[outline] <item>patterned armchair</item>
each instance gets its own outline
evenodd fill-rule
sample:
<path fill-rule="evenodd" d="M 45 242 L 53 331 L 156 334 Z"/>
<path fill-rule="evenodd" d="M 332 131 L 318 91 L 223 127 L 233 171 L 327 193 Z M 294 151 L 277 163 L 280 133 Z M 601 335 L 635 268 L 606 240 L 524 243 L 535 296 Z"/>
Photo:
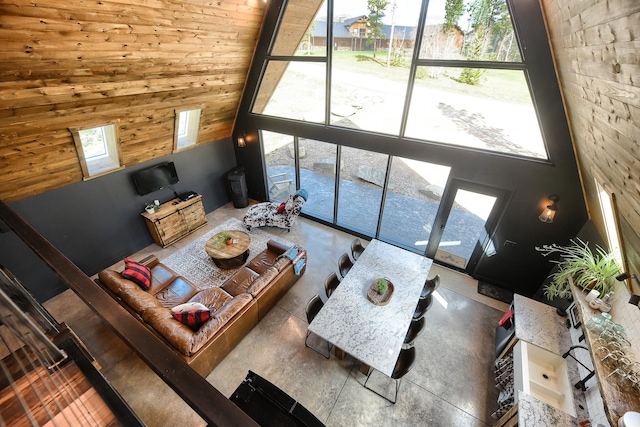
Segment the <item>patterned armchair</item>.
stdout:
<path fill-rule="evenodd" d="M 246 213 L 243 220 L 245 226 L 249 231 L 253 227 L 259 227 L 268 226 L 282 228 L 289 231 L 302 209 L 307 197 L 307 192 L 301 188 L 294 196 L 290 196 L 286 201 L 281 203 L 265 202 L 254 205 L 249 208 Z"/>

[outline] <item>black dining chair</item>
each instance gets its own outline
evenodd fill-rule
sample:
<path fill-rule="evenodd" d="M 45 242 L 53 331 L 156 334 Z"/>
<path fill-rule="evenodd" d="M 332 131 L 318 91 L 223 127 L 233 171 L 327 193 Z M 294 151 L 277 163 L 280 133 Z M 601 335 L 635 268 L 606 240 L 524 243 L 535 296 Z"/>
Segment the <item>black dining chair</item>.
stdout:
<path fill-rule="evenodd" d="M 371 369 L 363 386 L 373 392 L 384 398 L 393 404 L 396 403 L 401 380 L 412 368 L 416 358 L 416 351 L 415 347 L 409 347 L 411 348 L 402 349 L 400 353 L 393 371 L 390 377 L 396 381 L 395 395 L 392 400 L 375 390 L 367 386 L 368 381 L 375 370 Z"/>
<path fill-rule="evenodd" d="M 403 346 L 407 348 L 413 346 L 415 341 L 418 337 L 424 330 L 426 324 L 426 320 L 423 316 L 419 319 L 411 322 L 404 340 Z"/>
<path fill-rule="evenodd" d="M 352 241 L 351 246 L 351 250 L 352 258 L 355 262 L 363 252 L 365 248 L 364 247 L 361 242 L 359 238 L 356 238 Z"/>
<path fill-rule="evenodd" d="M 423 318 L 426 313 L 431 307 L 433 303 L 433 299 L 431 295 L 429 295 L 423 299 L 419 299 L 418 303 L 416 306 L 413 316 L 413 321 Z"/>
<path fill-rule="evenodd" d="M 324 304 L 320 298 L 317 294 L 311 298 L 307 304 L 305 310 L 308 324 L 312 324 L 311 323 L 322 308 Z M 308 340 L 312 332 L 308 330 L 306 335 L 305 342 L 305 346 L 313 350 L 324 357 L 328 359 L 330 358 L 330 353 L 332 346 L 327 340 L 327 352 L 326 354 L 314 347 L 308 344 Z"/>
<path fill-rule="evenodd" d="M 432 278 L 427 280 L 426 281 L 420 296 L 421 299 L 424 299 L 431 295 L 439 286 L 440 284 L 440 277 L 441 276 L 437 275 Z"/>
<path fill-rule="evenodd" d="M 335 272 L 331 272 L 327 277 L 324 283 L 325 293 L 328 299 L 329 298 L 338 286 L 340 284 L 340 280 L 336 274 Z"/>
<path fill-rule="evenodd" d="M 353 263 L 346 252 L 342 255 L 341 255 L 338 261 L 338 270 L 342 278 L 346 277 L 346 276 L 349 271 L 353 266 Z"/>

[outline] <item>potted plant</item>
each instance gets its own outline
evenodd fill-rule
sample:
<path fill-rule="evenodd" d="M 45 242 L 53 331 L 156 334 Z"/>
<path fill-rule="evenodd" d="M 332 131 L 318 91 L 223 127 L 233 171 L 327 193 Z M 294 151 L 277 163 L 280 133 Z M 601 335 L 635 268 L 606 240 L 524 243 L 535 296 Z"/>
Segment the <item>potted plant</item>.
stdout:
<path fill-rule="evenodd" d="M 152 214 L 157 211 L 156 210 L 158 206 L 155 203 L 151 202 L 150 203 L 146 203 L 145 208 L 146 212 L 150 214 Z"/>
<path fill-rule="evenodd" d="M 375 288 L 378 294 L 382 295 L 383 294 L 387 291 L 388 287 L 388 283 L 386 279 L 382 278 L 376 280 L 375 284 Z"/>
<path fill-rule="evenodd" d="M 535 248 L 546 257 L 553 254 L 559 254 L 561 259 L 550 261 L 559 265 L 557 270 L 550 277 L 550 283 L 545 286 L 545 294 L 549 300 L 557 297 L 564 298 L 571 298 L 570 278 L 575 285 L 584 290 L 590 290 L 594 289 L 600 292 L 600 298 L 612 291 L 615 285 L 615 277 L 618 273 L 620 268 L 612 253 L 606 251 L 597 244 L 595 253 L 589 248 L 588 243 L 578 238 L 571 241 L 572 245 L 562 246 L 554 244 Z"/>
<path fill-rule="evenodd" d="M 232 234 L 225 230 L 218 233 L 217 237 L 218 241 L 222 244 L 223 243 L 227 245 L 231 245 L 232 243 Z"/>

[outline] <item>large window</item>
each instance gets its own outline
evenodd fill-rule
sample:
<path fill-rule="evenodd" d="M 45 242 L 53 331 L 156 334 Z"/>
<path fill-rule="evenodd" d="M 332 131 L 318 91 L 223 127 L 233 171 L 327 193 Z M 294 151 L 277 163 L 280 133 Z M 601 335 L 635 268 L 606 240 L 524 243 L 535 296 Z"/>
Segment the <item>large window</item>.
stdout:
<path fill-rule="evenodd" d="M 76 148 L 84 178 L 87 179 L 113 171 L 121 168 L 117 132 L 117 128 L 115 124 L 104 124 L 106 125 L 82 128 L 70 128 Z"/>
<path fill-rule="evenodd" d="M 601 211 L 606 231 L 609 248 L 621 269 L 625 269 L 624 259 L 620 242 L 615 206 L 615 197 L 614 193 L 606 190 L 604 185 L 596 179 L 595 182 L 598 193 Z"/>
<path fill-rule="evenodd" d="M 252 107 L 253 113 L 371 132 L 430 143 L 445 144 L 536 159 L 547 159 L 548 155 L 529 87 L 527 69 L 511 19 L 506 0 L 389 1 L 383 10 L 365 0 L 342 0 L 313 1 L 290 0 L 269 53 Z M 418 26 L 422 4 L 428 4 L 423 27 Z M 327 14 L 329 1 L 333 2 L 333 17 Z M 308 26 L 302 16 L 309 18 Z"/>
<path fill-rule="evenodd" d="M 196 145 L 200 123 L 201 109 L 191 109 L 193 110 L 176 111 L 174 139 L 174 152 L 186 148 Z"/>
<path fill-rule="evenodd" d="M 416 160 L 394 157 L 392 161 L 389 179 L 389 185 L 385 199 L 384 211 L 380 231 L 380 237 L 387 241 L 412 249 L 418 252 L 424 252 L 430 239 L 433 224 L 435 220 L 450 172 L 450 167 Z"/>
<path fill-rule="evenodd" d="M 262 131 L 261 135 L 266 166 L 266 170 L 269 200 L 279 202 L 284 201 L 291 195 L 295 194 L 296 189 L 295 156 L 294 136 L 274 132 Z"/>

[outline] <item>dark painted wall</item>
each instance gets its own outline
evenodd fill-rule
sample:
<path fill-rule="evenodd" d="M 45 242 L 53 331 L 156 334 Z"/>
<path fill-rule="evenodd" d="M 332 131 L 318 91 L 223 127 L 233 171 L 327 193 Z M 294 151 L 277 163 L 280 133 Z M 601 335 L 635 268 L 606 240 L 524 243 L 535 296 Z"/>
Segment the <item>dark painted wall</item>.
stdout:
<path fill-rule="evenodd" d="M 168 188 L 143 196 L 138 195 L 131 178 L 131 173 L 165 161 L 174 161 L 180 182 L 174 186 L 178 193 L 191 190 L 202 195 L 206 213 L 214 210 L 229 201 L 225 186 L 225 173 L 237 165 L 231 140 L 227 138 L 106 175 L 11 203 L 10 207 L 86 273 L 90 276 L 123 258 L 153 243 L 150 235 L 140 214 L 144 209 L 144 204 L 155 199 L 164 202 L 174 198 L 173 192 Z M 11 270 L 42 303 L 67 288 L 13 232 L 0 232 L 0 263 Z"/>
<path fill-rule="evenodd" d="M 509 0 L 516 31 L 520 39 L 534 100 L 549 154 L 549 161 L 527 160 L 506 155 L 486 152 L 434 143 L 428 143 L 317 124 L 272 118 L 249 113 L 254 92 L 266 59 L 271 34 L 275 28 L 281 2 L 270 1 L 263 30 L 236 123 L 235 133 L 246 132 L 247 147 L 235 148 L 239 165 L 245 166 L 250 198 L 266 200 L 265 176 L 258 129 L 269 130 L 332 143 L 450 166 L 451 177 L 508 190 L 512 196 L 494 235 L 495 255 L 482 258 L 473 272 L 474 277 L 491 282 L 525 295 L 533 295 L 550 271 L 551 265 L 535 250 L 535 246 L 547 243 L 565 244 L 577 234 L 588 218 L 563 104 L 558 85 L 543 19 L 538 0 Z M 556 221 L 552 224 L 541 223 L 537 218 L 551 195 L 558 195 L 560 199 Z"/>

